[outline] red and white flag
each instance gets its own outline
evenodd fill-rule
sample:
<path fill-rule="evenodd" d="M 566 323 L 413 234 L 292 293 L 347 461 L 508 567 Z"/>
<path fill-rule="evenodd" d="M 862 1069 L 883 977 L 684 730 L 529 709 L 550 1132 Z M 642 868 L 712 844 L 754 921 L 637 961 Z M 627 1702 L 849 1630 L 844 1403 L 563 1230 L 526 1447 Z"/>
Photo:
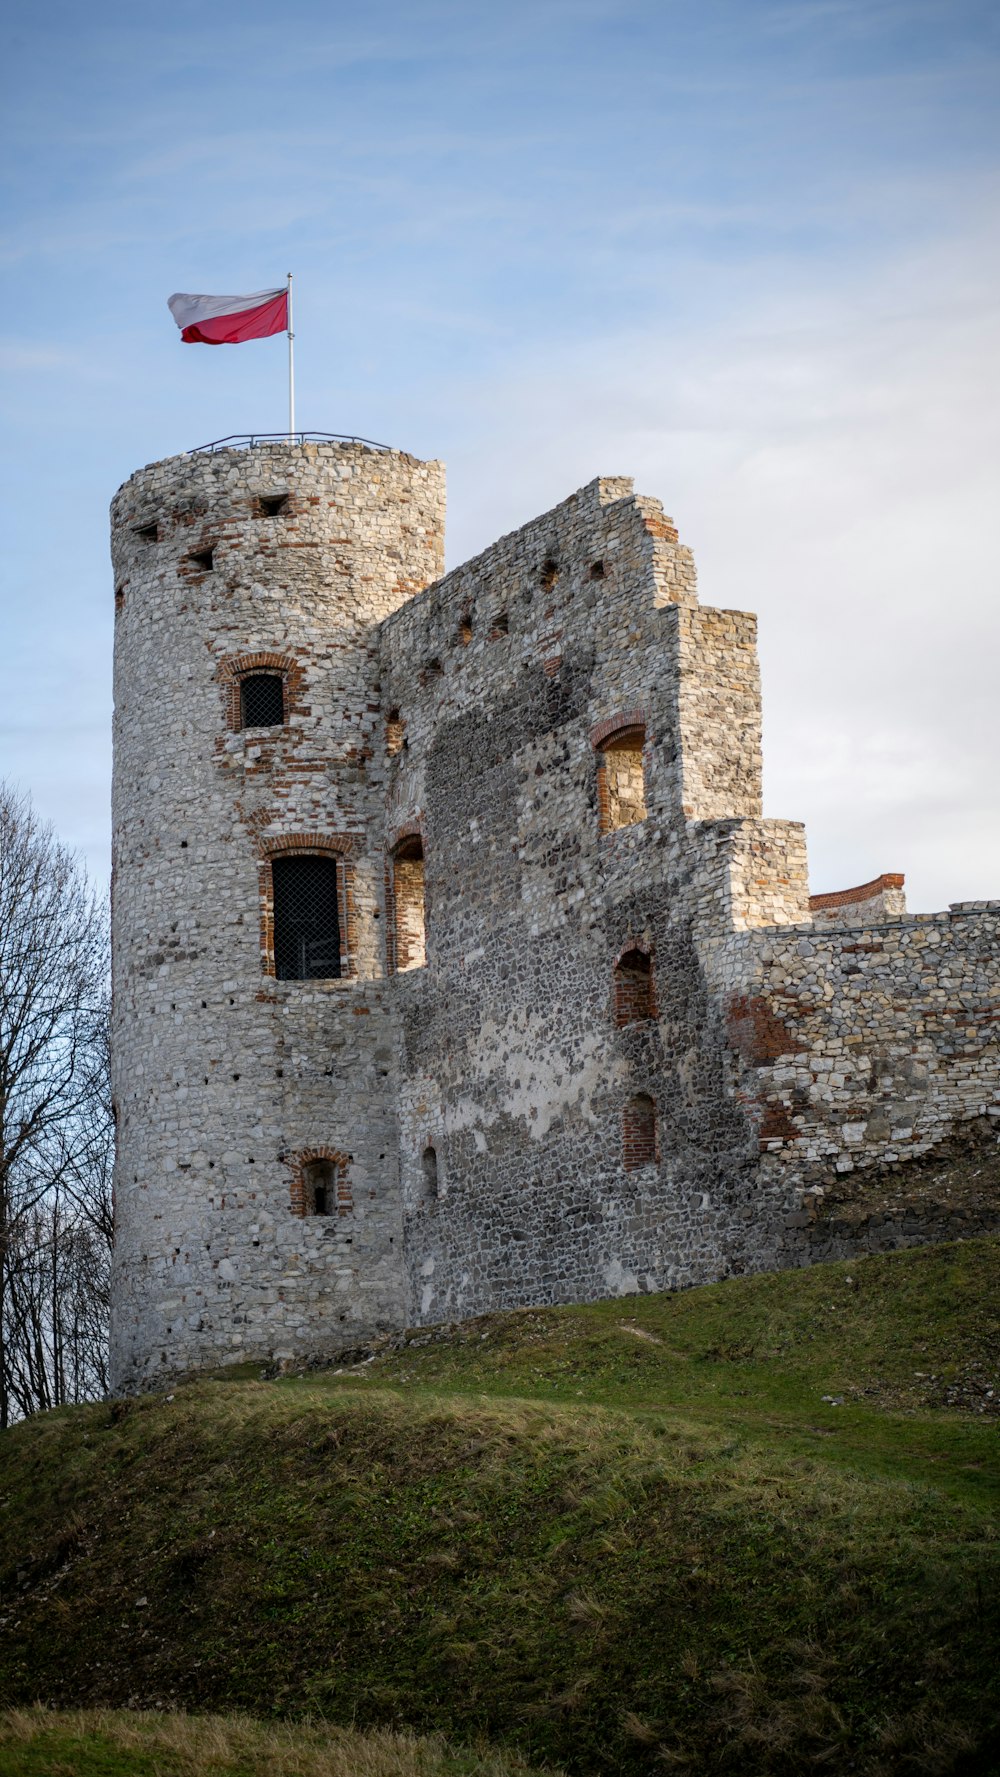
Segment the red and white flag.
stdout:
<path fill-rule="evenodd" d="M 239 343 L 252 339 L 265 337 L 288 330 L 288 287 L 246 295 L 215 296 L 200 294 L 177 293 L 168 298 L 168 306 L 185 342 L 210 344 Z"/>

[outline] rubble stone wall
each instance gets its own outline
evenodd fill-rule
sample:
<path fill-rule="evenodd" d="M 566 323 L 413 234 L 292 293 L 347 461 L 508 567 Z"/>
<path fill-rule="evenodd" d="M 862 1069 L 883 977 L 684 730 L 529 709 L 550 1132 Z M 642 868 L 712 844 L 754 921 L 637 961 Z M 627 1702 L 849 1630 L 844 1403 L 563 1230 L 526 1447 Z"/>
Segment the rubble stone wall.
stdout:
<path fill-rule="evenodd" d="M 114 1385 L 143 1388 L 188 1368 L 322 1356 L 386 1329 L 507 1307 L 664 1289 L 861 1245 L 911 1240 L 914 1227 L 871 1207 L 873 1181 L 905 1172 L 973 1128 L 990 1144 L 997 1097 L 997 903 L 908 919 L 895 876 L 811 903 L 802 825 L 762 817 L 759 688 L 753 617 L 698 606 L 693 561 L 661 507 L 620 478 L 599 480 L 444 576 L 442 466 L 358 445 L 280 444 L 174 458 L 134 475 L 112 505 L 116 622 L 114 826 L 114 1092 L 118 1124 L 113 1335 Z M 321 981 L 276 979 L 274 884 L 298 853 L 335 859 L 341 974 Z M 242 729 L 241 678 L 262 669 L 282 675 L 284 722 Z M 847 1203 L 854 1178 L 868 1195 L 853 1224 Z"/>

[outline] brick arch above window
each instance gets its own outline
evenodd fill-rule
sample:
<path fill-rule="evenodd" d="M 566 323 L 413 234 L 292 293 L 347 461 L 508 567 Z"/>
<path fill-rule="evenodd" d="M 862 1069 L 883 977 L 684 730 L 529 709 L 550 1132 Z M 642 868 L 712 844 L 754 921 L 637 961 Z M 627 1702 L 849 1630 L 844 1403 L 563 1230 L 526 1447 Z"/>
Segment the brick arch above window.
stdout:
<path fill-rule="evenodd" d="M 216 676 L 222 687 L 225 700 L 226 725 L 230 732 L 240 732 L 243 727 L 241 705 L 241 685 L 243 680 L 257 674 L 274 673 L 282 675 L 284 690 L 284 727 L 300 705 L 304 674 L 302 663 L 291 653 L 269 650 L 262 650 L 225 657 L 219 661 Z"/>
<path fill-rule="evenodd" d="M 589 738 L 591 746 L 596 750 L 600 750 L 609 742 L 622 738 L 631 731 L 637 729 L 648 731 L 649 727 L 648 713 L 644 708 L 635 707 L 621 711 L 601 720 L 591 728 Z"/>
<path fill-rule="evenodd" d="M 302 1217 L 318 1214 L 329 1216 L 346 1216 L 353 1212 L 353 1193 L 346 1171 L 351 1157 L 334 1147 L 316 1146 L 297 1151 L 284 1159 L 290 1173 L 290 1208 L 292 1214 Z M 311 1173 L 318 1173 L 321 1168 L 329 1168 L 329 1197 L 323 1209 L 318 1209 L 316 1203 L 316 1183 Z"/>
<path fill-rule="evenodd" d="M 357 928 L 354 858 L 360 842 L 356 834 L 312 832 L 266 837 L 261 842 L 263 854 L 258 864 L 262 974 L 276 979 L 274 905 L 274 860 L 291 855 L 328 857 L 336 861 L 340 964 L 339 979 L 356 976 Z"/>

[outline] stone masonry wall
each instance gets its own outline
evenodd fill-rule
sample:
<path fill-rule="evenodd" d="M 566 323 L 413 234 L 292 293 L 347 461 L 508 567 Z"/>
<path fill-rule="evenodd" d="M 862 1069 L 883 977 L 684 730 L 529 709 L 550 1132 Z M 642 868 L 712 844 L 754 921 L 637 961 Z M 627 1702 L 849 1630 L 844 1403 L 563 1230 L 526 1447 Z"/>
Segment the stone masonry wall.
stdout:
<path fill-rule="evenodd" d="M 395 982 L 401 1016 L 400 1157 L 411 1317 L 433 1319 L 519 1303 L 578 1299 L 718 1276 L 734 1217 L 753 1201 L 756 1146 L 743 1107 L 726 1094 L 724 1025 L 698 959 L 698 919 L 709 915 L 729 930 L 734 894 L 758 896 L 772 918 L 801 913 L 807 891 L 801 829 L 760 821 L 759 701 L 752 618 L 695 606 L 692 568 L 669 519 L 621 481 L 595 483 L 411 601 L 382 626 L 383 696 L 405 725 L 407 745 L 390 761 L 387 842 L 420 826 L 426 883 L 427 967 Z M 635 725 L 644 727 L 645 820 L 603 833 L 599 797 L 603 740 Z M 614 964 L 635 944 L 653 956 L 656 1016 L 621 1025 L 614 1013 Z M 627 1166 L 627 1135 L 636 1097 L 653 1099 L 657 1122 L 656 1159 Z M 420 1161 L 429 1144 L 439 1160 L 439 1194 L 427 1200 Z M 722 846 L 717 906 L 705 884 Z M 734 889 L 736 852 L 745 878 L 754 869 L 754 887 Z M 718 830 L 711 820 L 721 808 L 745 816 Z"/>
<path fill-rule="evenodd" d="M 849 1206 L 855 1179 L 858 1195 L 871 1197 L 871 1178 L 877 1175 L 889 1197 L 899 1198 L 899 1171 L 952 1139 L 957 1132 L 981 1128 L 988 1143 L 996 1143 L 1000 1116 L 1000 903 L 957 906 L 947 914 L 891 917 L 839 930 L 803 925 L 744 933 L 727 941 L 710 965 L 726 1006 L 730 1056 L 730 1089 L 755 1122 L 761 1152 L 760 1185 L 786 1199 L 785 1233 L 776 1252 L 776 1262 L 792 1262 L 804 1244 L 814 1244 L 827 1195 Z"/>
<path fill-rule="evenodd" d="M 118 1122 L 113 1357 L 116 1386 L 135 1386 L 188 1367 L 235 1361 L 245 1355 L 297 1355 L 399 1321 L 403 1311 L 391 1036 L 382 936 L 383 781 L 377 623 L 441 571 L 443 546 L 443 477 L 440 466 L 357 446 L 273 445 L 171 459 L 136 474 L 117 495 L 112 512 L 116 602 L 114 833 L 114 1092 Z M 270 857 L 288 849 L 324 852 L 338 858 L 345 977 L 322 981 L 275 981 L 268 951 Z M 240 730 L 234 686 L 242 669 L 277 664 L 285 676 L 286 720 L 280 727 Z M 293 1205 L 304 1154 L 344 1156 L 341 1215 L 304 1218 Z M 287 497 L 272 517 L 260 497 Z"/>
<path fill-rule="evenodd" d="M 761 817 L 760 700 L 753 617 L 698 606 L 693 561 L 661 507 L 620 478 L 598 480 L 443 578 L 442 467 L 357 445 L 278 445 L 173 459 L 134 475 L 113 503 L 116 624 L 114 831 L 114 1090 L 118 1122 L 113 1358 L 116 1387 L 144 1387 L 191 1367 L 325 1355 L 388 1328 L 502 1308 L 673 1287 L 849 1248 L 850 1180 L 865 1180 L 864 1242 L 914 1238 L 913 1227 L 869 1212 L 872 1184 L 973 1133 L 991 1145 L 998 1098 L 998 904 L 955 907 L 948 916 L 906 918 L 897 876 L 810 901 L 803 827 Z M 276 980 L 273 894 L 285 859 L 306 853 L 335 858 L 341 946 L 339 979 Z M 261 669 L 282 675 L 285 720 L 277 727 L 242 729 L 240 682 Z"/>

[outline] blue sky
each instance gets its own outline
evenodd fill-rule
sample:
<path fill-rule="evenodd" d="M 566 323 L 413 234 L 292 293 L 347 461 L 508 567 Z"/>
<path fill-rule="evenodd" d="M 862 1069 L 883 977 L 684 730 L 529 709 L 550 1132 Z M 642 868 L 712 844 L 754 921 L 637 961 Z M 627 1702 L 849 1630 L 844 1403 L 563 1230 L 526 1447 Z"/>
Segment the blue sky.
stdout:
<path fill-rule="evenodd" d="M 295 273 L 299 425 L 361 434 L 448 462 L 451 565 L 598 474 L 627 474 L 662 499 L 698 555 L 703 601 L 758 610 L 761 620 L 768 813 L 807 820 L 816 890 L 903 868 L 915 908 L 1000 893 L 996 766 L 1000 288 L 1000 12 L 969 0 L 534 0 L 386 3 L 366 11 L 333 0 L 148 7 L 58 3 L 7 28 L 3 104 L 4 582 L 7 693 L 0 714 L 0 773 L 17 778 L 100 877 L 107 869 L 112 591 L 106 537 L 108 499 L 136 466 L 225 434 L 282 426 L 286 399 L 281 339 L 215 351 L 181 346 L 165 305 L 172 290 L 249 291 Z"/>

